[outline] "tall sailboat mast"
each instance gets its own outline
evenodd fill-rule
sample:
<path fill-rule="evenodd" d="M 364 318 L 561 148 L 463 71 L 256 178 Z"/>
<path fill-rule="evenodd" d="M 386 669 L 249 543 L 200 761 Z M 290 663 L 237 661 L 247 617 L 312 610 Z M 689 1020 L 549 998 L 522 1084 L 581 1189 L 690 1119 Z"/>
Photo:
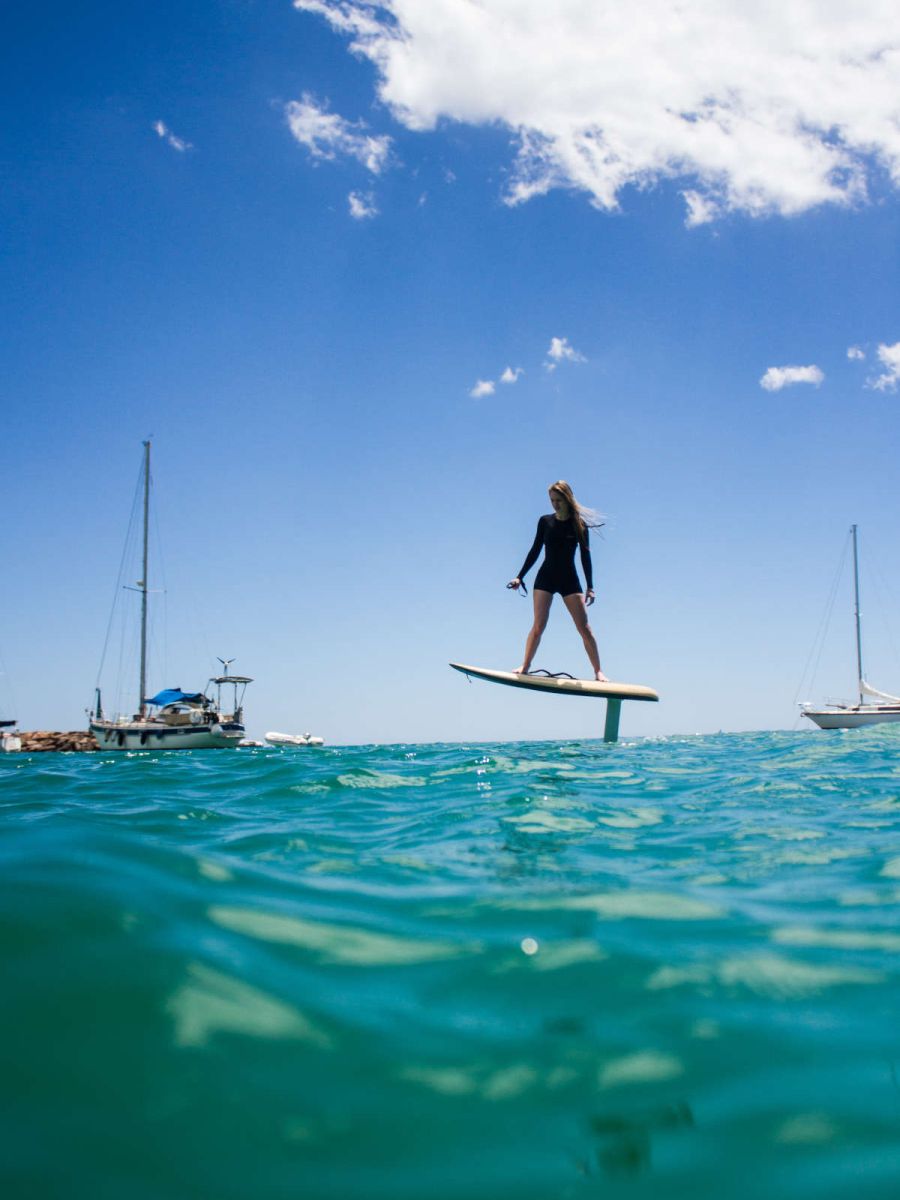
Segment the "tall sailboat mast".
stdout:
<path fill-rule="evenodd" d="M 871 687 L 865 677 L 862 654 L 858 543 L 858 529 L 855 524 L 850 527 L 853 551 L 854 612 L 858 685 L 858 703 L 829 702 L 823 707 L 817 708 L 810 704 L 801 704 L 801 713 L 822 729 L 857 729 L 883 723 L 900 723 L 900 696 L 892 695 Z M 846 541 L 842 557 L 846 558 Z"/>
<path fill-rule="evenodd" d="M 853 544 L 854 590 L 854 602 L 855 624 L 857 659 L 857 668 L 859 699 L 860 706 L 864 703 L 863 684 L 864 679 L 862 662 L 860 616 L 858 559 L 857 542 L 857 527 L 855 523 L 851 528 Z"/>
<path fill-rule="evenodd" d="M 138 704 L 138 713 L 142 719 L 146 714 L 146 703 L 147 617 L 148 577 L 149 505 L 150 470 L 150 450 L 151 444 L 149 440 L 143 443 L 145 455 L 144 461 L 142 578 L 140 582 L 141 598 L 140 676 Z"/>
<path fill-rule="evenodd" d="M 247 676 L 231 676 L 226 668 L 224 677 L 212 678 L 203 691 L 185 692 L 179 687 L 163 687 L 148 699 L 148 616 L 150 588 L 149 556 L 151 469 L 151 440 L 142 441 L 143 451 L 140 468 L 130 500 L 127 536 L 116 586 L 116 602 L 120 601 L 120 584 L 130 593 L 140 593 L 139 688 L 137 708 L 104 717 L 98 687 L 94 709 L 90 714 L 90 728 L 99 749 L 139 753 L 161 750 L 198 750 L 235 747 L 245 738 L 241 704 L 244 693 L 237 690 L 253 681 Z M 222 713 L 220 697 L 210 695 L 210 686 L 224 682 L 235 687 L 234 709 L 231 713 Z M 113 606 L 97 681 L 101 676 L 115 615 L 122 617 L 124 605 Z M 126 672 L 134 669 L 135 640 L 133 626 L 129 637 L 133 659 Z M 133 595 L 127 605 L 132 623 L 135 617 Z M 116 687 L 123 707 L 127 702 L 120 692 L 121 673 Z M 142 551 L 135 545 L 142 536 Z M 142 523 L 140 515 L 141 498 L 143 502 Z M 135 560 L 139 554 L 140 566 Z"/>

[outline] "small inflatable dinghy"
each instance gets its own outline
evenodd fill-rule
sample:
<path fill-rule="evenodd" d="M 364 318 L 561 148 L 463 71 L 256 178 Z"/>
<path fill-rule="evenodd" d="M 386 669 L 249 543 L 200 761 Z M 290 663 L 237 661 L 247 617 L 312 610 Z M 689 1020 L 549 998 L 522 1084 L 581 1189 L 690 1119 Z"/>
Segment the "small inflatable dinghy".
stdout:
<path fill-rule="evenodd" d="M 265 733 L 265 743 L 274 746 L 295 746 L 299 747 L 310 746 L 324 746 L 324 739 L 307 733 L 296 735 L 274 732 Z"/>

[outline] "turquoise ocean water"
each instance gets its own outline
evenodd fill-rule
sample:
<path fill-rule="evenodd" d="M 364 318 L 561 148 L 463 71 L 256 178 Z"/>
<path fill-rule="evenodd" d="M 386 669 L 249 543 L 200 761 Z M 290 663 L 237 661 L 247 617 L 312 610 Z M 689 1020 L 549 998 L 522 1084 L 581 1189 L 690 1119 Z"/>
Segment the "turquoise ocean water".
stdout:
<path fill-rule="evenodd" d="M 109 1200 L 534 1197 L 898 1197 L 900 1180 L 900 729 L 843 734 L 760 733 L 641 741 L 368 747 L 124 755 L 25 755 L 0 758 L 0 1137 L 0 1194 Z"/>

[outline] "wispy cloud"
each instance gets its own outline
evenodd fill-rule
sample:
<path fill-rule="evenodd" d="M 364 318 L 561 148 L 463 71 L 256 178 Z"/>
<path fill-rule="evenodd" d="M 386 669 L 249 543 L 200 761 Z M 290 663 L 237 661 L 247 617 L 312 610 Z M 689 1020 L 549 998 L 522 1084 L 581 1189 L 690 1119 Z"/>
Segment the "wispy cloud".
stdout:
<path fill-rule="evenodd" d="M 378 215 L 378 211 L 371 193 L 364 194 L 357 192 L 351 192 L 348 196 L 349 211 L 352 217 L 357 220 L 362 220 L 372 218 Z"/>
<path fill-rule="evenodd" d="M 849 360 L 860 361 L 864 360 L 866 356 L 865 353 L 861 347 L 855 345 L 849 347 L 847 350 L 847 357 Z"/>
<path fill-rule="evenodd" d="M 759 381 L 763 389 L 770 391 L 779 391 L 788 386 L 803 383 L 819 386 L 825 378 L 823 371 L 816 365 L 800 366 L 769 367 Z"/>
<path fill-rule="evenodd" d="M 478 399 L 495 394 L 495 386 L 494 382 L 486 380 L 478 380 L 469 393 L 470 397 Z"/>
<path fill-rule="evenodd" d="M 583 363 L 588 360 L 568 342 L 566 337 L 553 337 L 546 353 L 547 357 L 543 364 L 548 373 L 554 371 L 561 362 Z M 526 372 L 522 366 L 507 365 L 499 376 L 499 383 L 508 386 L 516 383 Z M 469 392 L 470 397 L 478 398 L 494 394 L 496 390 L 497 381 L 479 379 Z"/>
<path fill-rule="evenodd" d="M 374 175 L 380 174 L 389 162 L 392 140 L 389 136 L 376 136 L 368 133 L 364 122 L 352 122 L 318 104 L 308 92 L 298 101 L 291 101 L 285 107 L 285 114 L 291 133 L 298 142 L 305 147 L 313 159 L 332 161 L 344 156 L 355 159 Z"/>
<path fill-rule="evenodd" d="M 709 223 L 722 215 L 723 207 L 721 200 L 709 194 L 703 194 L 692 189 L 683 191 L 682 196 L 687 207 L 687 215 L 684 222 L 689 228 Z"/>
<path fill-rule="evenodd" d="M 152 127 L 159 137 L 165 141 L 168 145 L 179 153 L 183 153 L 193 148 L 192 144 L 174 134 L 161 119 L 155 122 Z"/>
<path fill-rule="evenodd" d="M 872 380 L 869 386 L 879 391 L 896 391 L 900 380 L 900 342 L 889 345 L 881 343 L 877 349 L 877 356 L 880 362 L 885 369 L 881 374 Z"/>
<path fill-rule="evenodd" d="M 851 205 L 865 201 L 869 178 L 879 173 L 900 187 L 900 61 L 895 0 L 856 0 L 852 6 L 820 2 L 750 5 L 741 0 L 644 0 L 640 5 L 599 4 L 594 0 L 555 0 L 550 22 L 545 0 L 432 0 L 426 5 L 397 0 L 293 0 L 297 9 L 323 17 L 348 40 L 351 53 L 369 58 L 378 74 L 378 97 L 406 128 L 427 132 L 446 119 L 463 124 L 507 127 L 516 152 L 506 200 L 515 205 L 559 187 L 583 191 L 599 209 L 617 209 L 624 188 L 674 179 L 684 181 L 688 225 L 701 225 L 727 213 L 792 215 L 823 204 Z"/>
<path fill-rule="evenodd" d="M 479 379 L 469 392 L 470 397 L 479 398 L 495 394 L 497 384 L 492 380 L 483 380 Z M 507 366 L 499 377 L 499 382 L 506 385 L 514 384 L 524 372 L 524 368 L 518 367 L 514 368 Z"/>
<path fill-rule="evenodd" d="M 567 338 L 552 337 L 550 346 L 547 352 L 548 357 L 544 364 L 546 370 L 553 371 L 562 362 L 583 363 L 587 361 L 585 357 L 570 344 Z"/>

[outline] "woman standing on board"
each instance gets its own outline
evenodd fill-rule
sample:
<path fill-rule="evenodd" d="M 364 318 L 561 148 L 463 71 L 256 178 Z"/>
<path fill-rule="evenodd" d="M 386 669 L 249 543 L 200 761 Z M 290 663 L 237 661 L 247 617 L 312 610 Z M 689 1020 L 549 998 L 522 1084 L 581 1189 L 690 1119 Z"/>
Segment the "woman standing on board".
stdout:
<path fill-rule="evenodd" d="M 569 484 L 561 479 L 549 486 L 549 497 L 554 513 L 540 517 L 534 542 L 518 575 L 507 584 L 508 589 L 518 590 L 522 586 L 524 577 L 536 561 L 543 546 L 546 555 L 535 579 L 533 597 L 534 623 L 527 637 L 523 661 L 516 674 L 528 674 L 547 622 L 554 593 L 560 594 L 582 638 L 596 681 L 608 681 L 601 669 L 597 644 L 587 618 L 586 608 L 594 602 L 591 556 L 588 541 L 590 527 L 596 527 L 593 514 L 578 503 Z M 583 595 L 574 560 L 576 547 L 580 548 L 581 560 L 587 586 Z"/>

